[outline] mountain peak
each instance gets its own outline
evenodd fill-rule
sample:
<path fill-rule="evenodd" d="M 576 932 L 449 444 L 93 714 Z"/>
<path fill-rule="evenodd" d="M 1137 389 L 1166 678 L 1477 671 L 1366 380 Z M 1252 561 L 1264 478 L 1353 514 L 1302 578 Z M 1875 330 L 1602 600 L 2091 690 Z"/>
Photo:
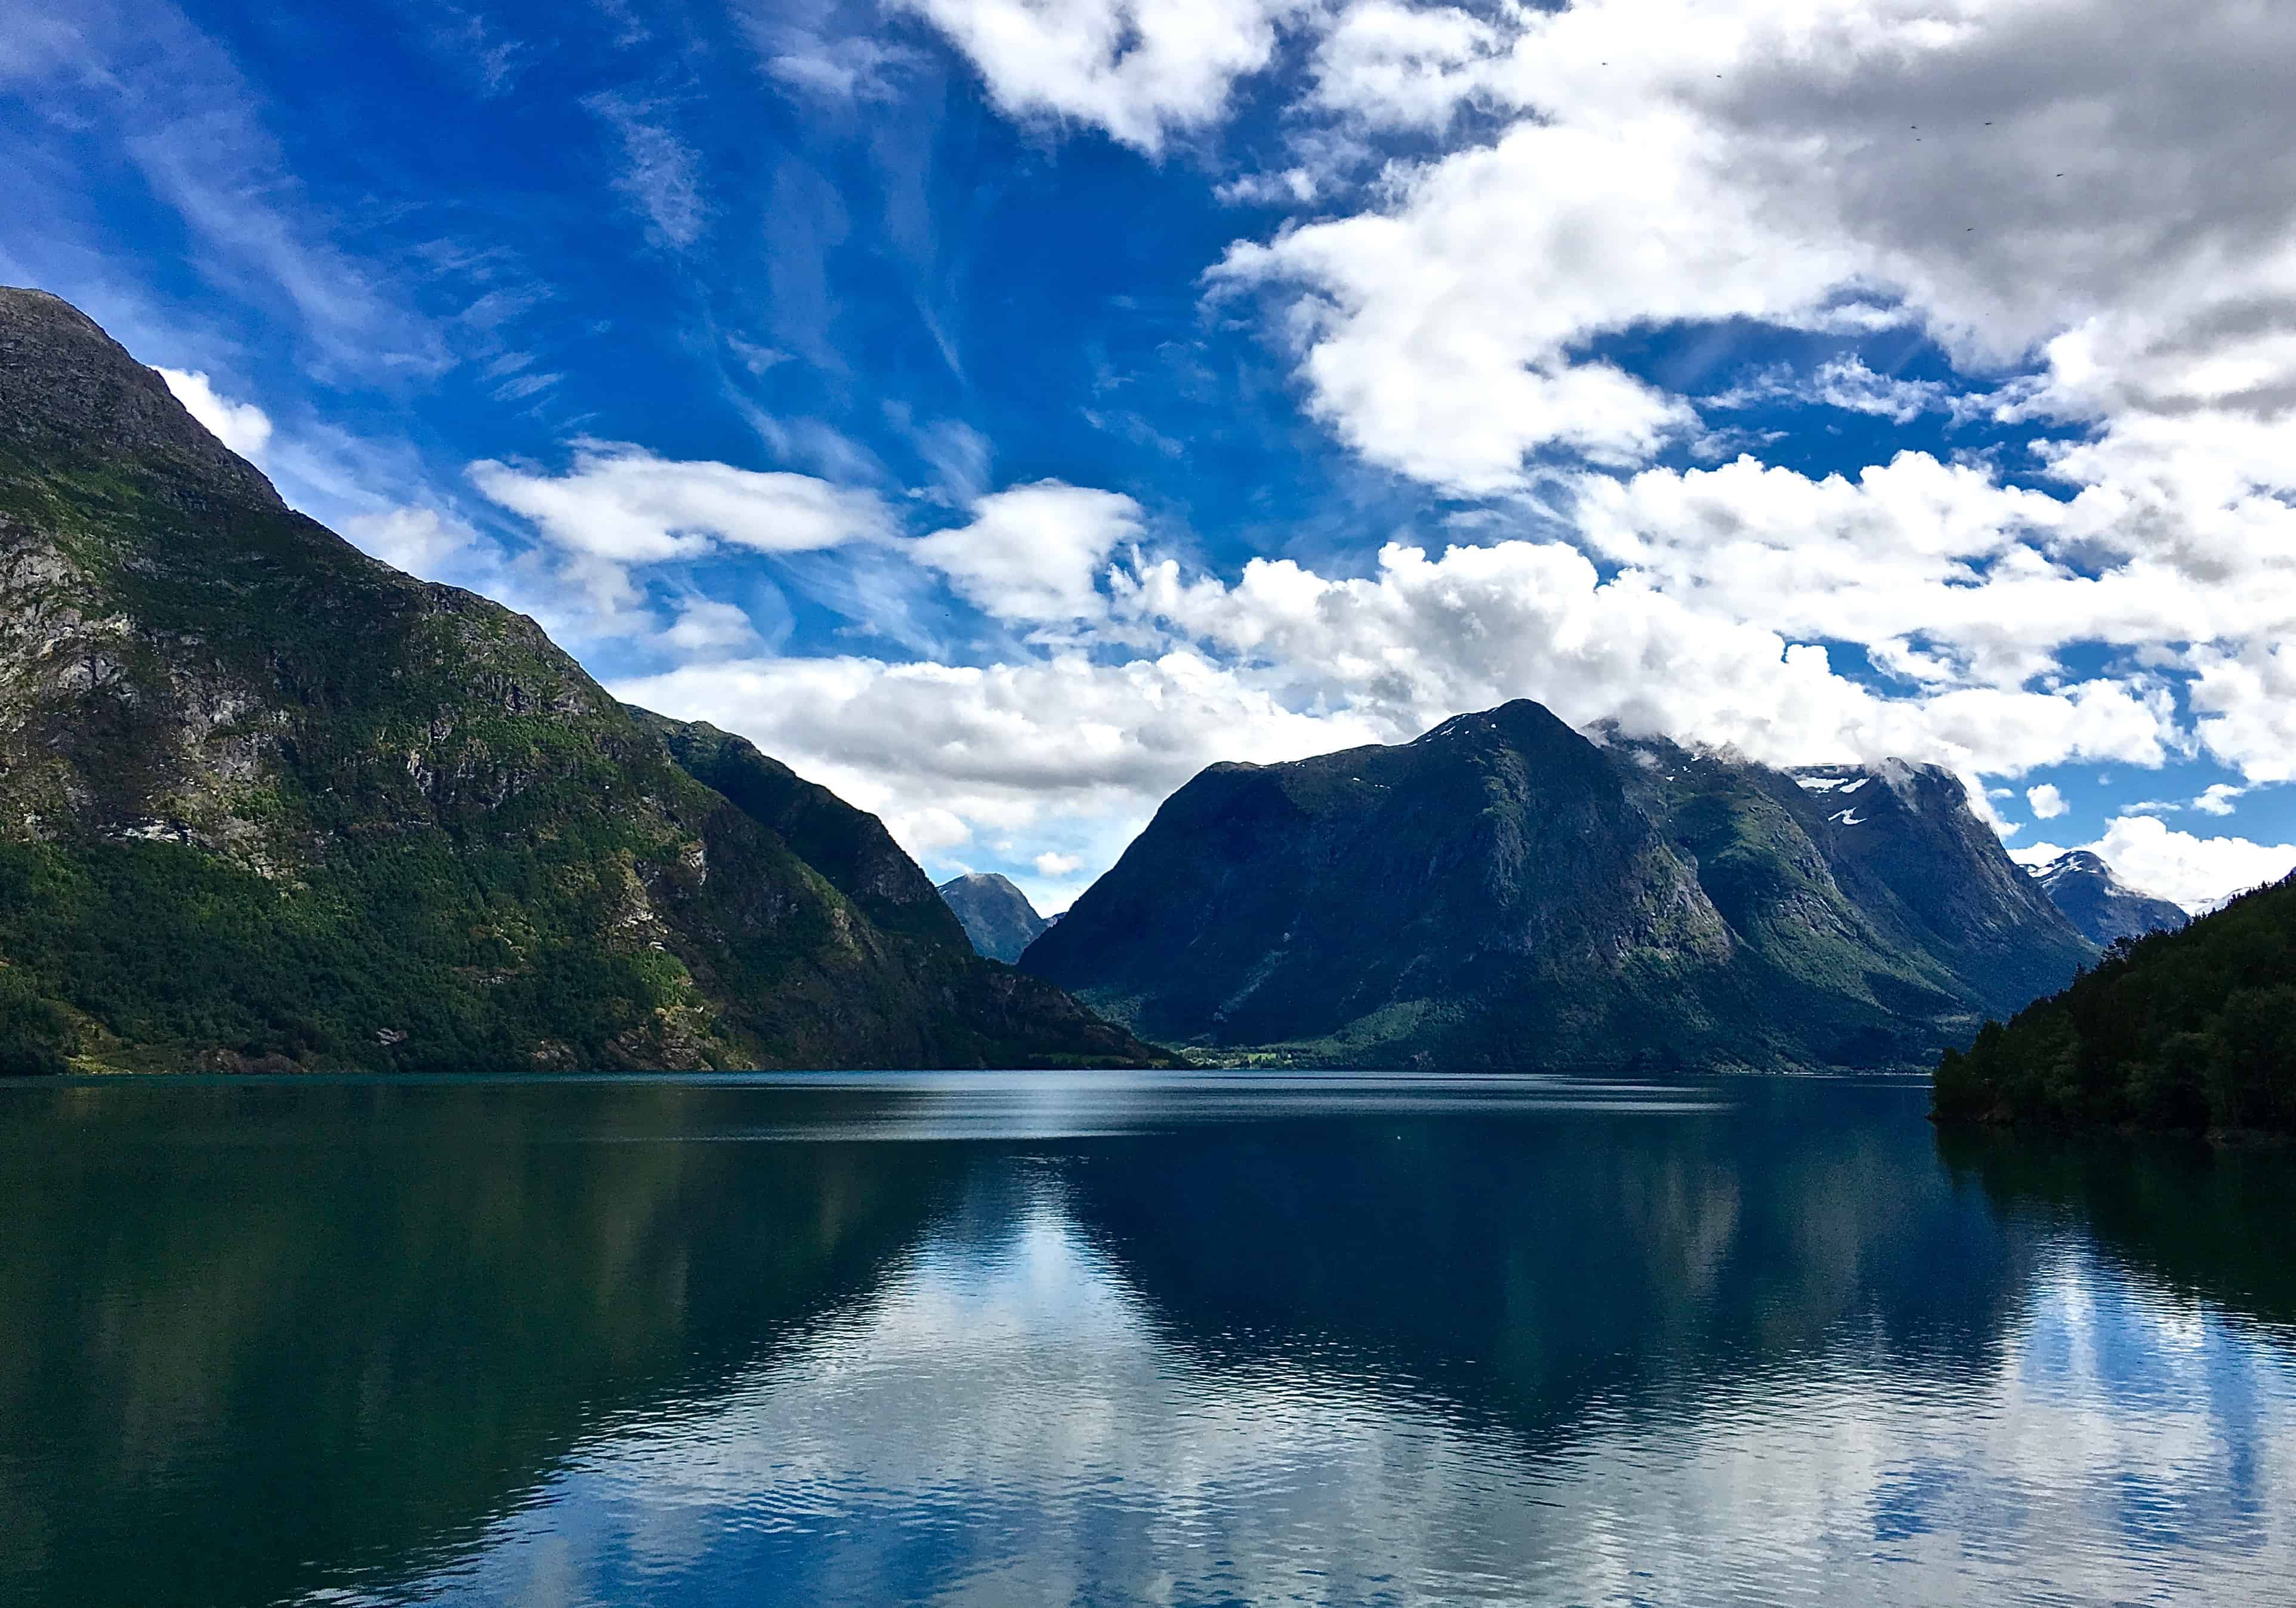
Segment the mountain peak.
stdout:
<path fill-rule="evenodd" d="M 1544 705 L 1529 699 L 1517 698 L 1486 710 L 1464 713 L 1443 721 L 1405 746 L 1431 744 L 1471 736 L 1493 735 L 1517 746 L 1526 742 L 1550 743 L 1559 740 L 1578 742 L 1587 742 Z"/>
<path fill-rule="evenodd" d="M 1959 780 L 1931 766 L 1831 767 L 1787 775 L 1725 751 L 1623 735 L 1612 726 L 1578 734 L 1538 703 L 1521 701 L 1446 720 L 1415 741 L 1253 767 L 1212 767 L 1175 793 L 1119 860 L 1027 955 L 1023 965 L 1168 1040 L 1302 1062 L 1357 1065 L 1555 1066 L 1674 1058 L 1763 1066 L 1906 1064 L 1968 1027 L 2062 982 L 2092 951 L 1972 812 Z"/>
<path fill-rule="evenodd" d="M 0 447 L 47 462 L 119 464 L 123 460 L 150 472 L 169 499 L 179 504 L 242 503 L 275 509 L 284 505 L 262 472 L 228 449 L 191 415 L 157 372 L 141 364 L 85 314 L 50 292 L 0 286 Z"/>
<path fill-rule="evenodd" d="M 1023 950 L 1053 923 L 1039 915 L 1021 890 L 1001 874 L 969 874 L 940 884 L 938 891 L 964 928 L 975 950 L 982 956 L 1010 964 L 1017 961 Z"/>
<path fill-rule="evenodd" d="M 2092 875 L 2103 877 L 2117 887 L 2125 887 L 2102 857 L 2089 849 L 2074 849 L 2061 855 L 2035 872 L 2045 882 L 2069 875 Z"/>
<path fill-rule="evenodd" d="M 2189 919 L 2188 914 L 2175 903 L 2129 887 L 2095 851 L 2074 849 L 2042 866 L 2029 868 L 2034 878 L 2068 919 L 2093 942 L 2107 946 L 2118 939 L 2139 937 L 2150 931 L 2181 928 Z"/>

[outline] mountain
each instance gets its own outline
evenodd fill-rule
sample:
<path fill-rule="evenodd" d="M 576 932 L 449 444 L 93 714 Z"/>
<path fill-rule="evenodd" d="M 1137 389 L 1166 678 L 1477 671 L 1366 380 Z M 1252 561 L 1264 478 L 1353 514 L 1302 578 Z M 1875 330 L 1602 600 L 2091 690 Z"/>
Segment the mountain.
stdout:
<path fill-rule="evenodd" d="M 1576 733 L 1539 705 L 1521 701 L 1446 722 L 1415 741 L 1282 764 L 1213 766 L 1174 794 L 1123 857 L 1023 958 L 1023 965 L 1151 1038 L 1226 1054 L 1323 1064 L 1538 1067 L 1680 1062 L 1769 1068 L 1922 1065 L 1981 1021 L 2065 982 L 2094 952 L 1969 808 L 1961 783 L 1934 767 L 1824 767 L 1791 773 L 1608 731 Z"/>
<path fill-rule="evenodd" d="M 2296 876 L 2239 898 L 2178 929 L 2120 941 L 2071 986 L 2000 1022 L 1988 1022 L 1967 1052 L 1948 1051 L 1934 1075 L 1934 1111 L 1940 1122 L 2086 1128 L 2117 1126 L 2194 1131 L 2211 1128 L 2296 1134 Z"/>
<path fill-rule="evenodd" d="M 977 960 L 927 881 L 874 821 L 727 735 L 620 706 L 529 619 L 469 593 L 396 572 L 284 505 L 264 476 L 201 429 L 160 381 L 68 304 L 37 291 L 0 291 L 0 1064 L 33 1071 L 76 1054 L 86 1067 L 431 1070 L 957 1065 L 1136 1061 L 1151 1052 L 1050 986 Z"/>
<path fill-rule="evenodd" d="M 2051 899 L 2085 937 L 2103 948 L 2119 939 L 2184 926 L 2190 918 L 2182 907 L 2168 900 L 2140 892 L 2121 882 L 2102 857 L 2087 850 L 2073 850 L 2031 872 Z"/>
<path fill-rule="evenodd" d="M 980 955 L 1010 964 L 1017 961 L 1029 944 L 1053 923 L 1037 913 L 1024 893 L 1008 879 L 997 874 L 972 874 L 940 884 L 938 892 L 959 922 L 972 946 Z"/>

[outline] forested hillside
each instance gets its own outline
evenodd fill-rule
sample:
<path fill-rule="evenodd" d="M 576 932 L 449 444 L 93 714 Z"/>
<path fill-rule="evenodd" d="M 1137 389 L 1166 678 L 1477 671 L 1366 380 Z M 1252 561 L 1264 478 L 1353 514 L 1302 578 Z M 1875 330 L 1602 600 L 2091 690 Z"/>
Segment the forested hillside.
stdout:
<path fill-rule="evenodd" d="M 2296 877 L 2251 893 L 2182 929 L 2114 943 L 2094 970 L 2004 1023 L 1988 1022 L 1967 1052 L 1947 1051 L 1935 1074 L 1935 1110 L 1939 1121 L 2296 1132 Z"/>

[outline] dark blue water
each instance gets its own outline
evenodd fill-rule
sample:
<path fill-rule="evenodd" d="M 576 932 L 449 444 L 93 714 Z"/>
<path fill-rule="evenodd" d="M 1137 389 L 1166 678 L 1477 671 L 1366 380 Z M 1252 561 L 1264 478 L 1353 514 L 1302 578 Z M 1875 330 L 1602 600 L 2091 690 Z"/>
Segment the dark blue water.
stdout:
<path fill-rule="evenodd" d="M 2002 1140 L 1940 1144 L 1906 1083 L 987 1076 L 504 1084 L 147 1081 L 0 1088 L 0 1601 L 30 1604 L 1154 1603 L 2296 1603 L 2296 1168 L 2289 1154 Z"/>

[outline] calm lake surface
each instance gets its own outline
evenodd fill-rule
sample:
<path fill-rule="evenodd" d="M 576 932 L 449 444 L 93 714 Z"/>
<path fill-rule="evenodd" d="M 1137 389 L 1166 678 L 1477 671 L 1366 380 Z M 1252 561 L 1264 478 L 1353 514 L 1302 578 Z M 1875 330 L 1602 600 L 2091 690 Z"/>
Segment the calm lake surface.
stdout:
<path fill-rule="evenodd" d="M 50 1604 L 327 1604 L 2296 1603 L 2296 1157 L 2120 1144 L 1940 1144 L 1911 1083 L 974 1074 L 507 1084 L 159 1080 L 0 1087 L 0 1602 Z"/>

